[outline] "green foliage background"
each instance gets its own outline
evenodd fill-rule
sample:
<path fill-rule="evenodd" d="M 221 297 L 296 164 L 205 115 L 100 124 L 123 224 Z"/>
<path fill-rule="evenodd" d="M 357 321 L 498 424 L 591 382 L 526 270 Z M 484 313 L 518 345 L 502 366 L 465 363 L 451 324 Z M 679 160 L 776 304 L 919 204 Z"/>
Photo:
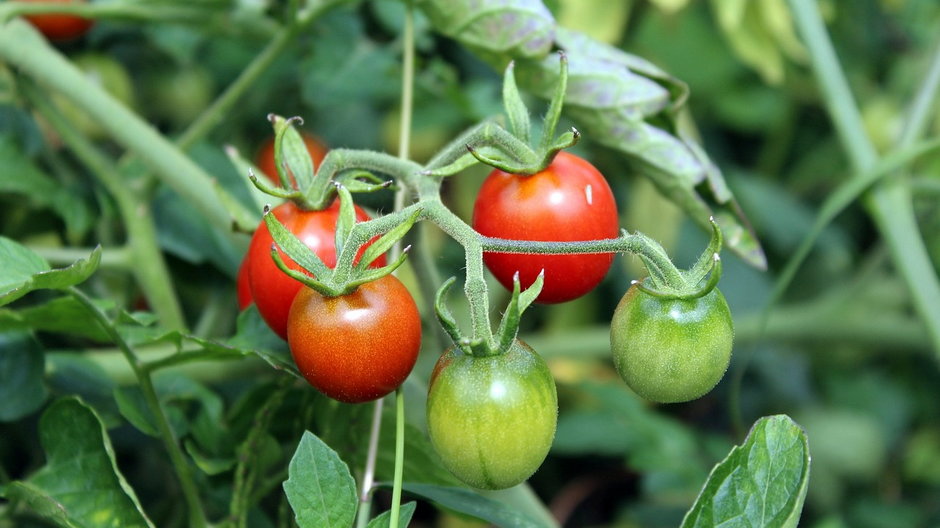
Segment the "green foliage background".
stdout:
<path fill-rule="evenodd" d="M 730 371 L 713 393 L 691 403 L 656 407 L 640 400 L 617 378 L 609 357 L 608 326 L 613 307 L 642 268 L 632 257 L 619 257 L 601 288 L 570 304 L 533 307 L 524 318 L 523 337 L 548 360 L 558 383 L 561 412 L 552 454 L 527 487 L 488 497 L 537 518 L 549 511 L 568 526 L 679 526 L 713 467 L 762 415 L 788 414 L 806 431 L 813 462 L 802 525 L 823 528 L 929 526 L 940 524 L 940 352 L 900 270 L 898 255 L 864 193 L 828 225 L 787 287 L 762 319 L 787 262 L 806 239 L 827 198 L 860 170 L 839 139 L 810 65 L 812 56 L 784 1 L 552 0 L 544 6 L 559 24 L 647 60 L 670 78 L 662 82 L 671 101 L 688 85 L 687 113 L 647 112 L 640 121 L 698 143 L 726 181 L 743 214 L 725 208 L 744 236 L 751 226 L 766 259 L 767 271 L 754 268 L 755 245 L 724 253 L 722 288 L 735 317 L 736 343 Z M 253 308 L 238 316 L 233 282 L 248 239 L 214 225 L 173 187 L 158 179 L 110 131 L 82 129 L 119 172 L 122 184 L 146 199 L 186 330 L 161 327 L 148 309 L 147 280 L 135 275 L 115 190 L 91 176 L 85 159 L 66 147 L 32 102 L 18 68 L 0 59 L 0 224 L 3 236 L 22 243 L 60 268 L 102 246 L 100 269 L 81 287 L 116 321 L 116 330 L 148 360 L 189 352 L 199 357 L 156 374 L 156 393 L 195 473 L 210 519 L 226 519 L 238 488 L 250 527 L 287 525 L 291 516 L 280 487 L 303 430 L 312 430 L 357 473 L 363 466 L 371 408 L 332 403 L 287 379 L 287 347 L 268 331 Z M 153 418 L 127 364 L 79 301 L 36 290 L 0 311 L 0 485 L 28 478 L 50 480 L 58 461 L 41 435 L 42 421 L 100 417 L 111 441 L 89 457 L 97 464 L 117 464 L 126 480 L 102 483 L 103 488 L 134 488 L 120 508 L 132 516 L 136 501 L 158 527 L 185 525 L 182 501 Z M 265 115 L 303 116 L 305 128 L 330 146 L 397 151 L 403 3 L 391 0 L 341 4 L 297 35 L 239 101 L 184 153 L 251 212 L 257 209 L 240 170 L 225 155 L 229 144 L 248 160 L 272 131 Z M 285 26 L 291 4 L 241 1 L 172 2 L 143 2 L 143 17 L 102 17 L 88 36 L 56 46 L 72 62 L 92 54 L 113 57 L 127 72 L 133 89 L 119 98 L 170 140 L 179 137 Z M 827 1 L 819 4 L 872 144 L 883 155 L 896 148 L 918 87 L 930 67 L 940 21 L 940 6 L 932 0 Z M 411 157 L 424 162 L 461 130 L 500 111 L 501 66 L 507 56 L 455 42 L 425 2 L 416 2 L 417 65 Z M 582 123 L 576 108 L 563 124 L 585 129 L 576 151 L 605 173 L 621 204 L 623 226 L 659 239 L 680 266 L 691 264 L 708 240 L 688 196 L 698 192 L 719 213 L 722 205 L 700 181 L 668 199 L 643 153 L 626 153 Z M 414 375 L 405 388 L 408 411 L 405 481 L 444 486 L 459 484 L 439 464 L 424 435 L 424 382 L 444 344 L 428 337 Z M 936 283 L 940 260 L 940 161 L 932 150 L 890 177 L 911 192 L 916 226 L 933 265 L 924 281 Z M 410 492 L 420 498 L 412 526 L 479 526 L 447 511 L 454 499 L 414 485 Z M 487 171 L 480 166 L 447 182 L 445 202 L 468 221 L 476 188 Z M 461 273 L 461 249 L 436 231 L 427 230 L 442 275 Z M 377 479 L 392 479 L 394 416 L 386 409 Z M 0 502 L 0 526 L 48 526 L 16 502 Z M 391 192 L 356 197 L 377 212 L 392 208 Z M 940 108 L 931 106 L 925 139 L 940 135 Z M 51 101 L 82 128 L 81 110 L 53 96 Z M 525 101 L 540 113 L 546 109 L 534 81 Z M 401 273 L 426 312 L 410 266 Z M 5 498 L 34 496 L 19 483 L 6 489 Z M 494 307 L 505 304 L 507 294 L 493 282 Z M 237 487 L 233 474 L 241 463 L 248 481 Z M 243 464 L 244 447 L 252 446 L 251 464 Z"/>

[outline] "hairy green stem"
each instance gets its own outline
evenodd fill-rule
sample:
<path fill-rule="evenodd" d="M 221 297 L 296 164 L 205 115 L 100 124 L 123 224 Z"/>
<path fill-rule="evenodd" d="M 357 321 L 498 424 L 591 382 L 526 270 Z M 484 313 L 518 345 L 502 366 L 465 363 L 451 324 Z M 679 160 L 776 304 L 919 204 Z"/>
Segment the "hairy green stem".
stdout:
<path fill-rule="evenodd" d="M 162 324 L 171 330 L 185 330 L 185 322 L 180 304 L 172 285 L 174 284 L 158 244 L 157 231 L 148 205 L 123 181 L 115 165 L 72 125 L 31 82 L 24 81 L 20 83 L 23 92 L 56 130 L 82 163 L 86 165 L 114 198 L 126 229 L 128 258 L 131 269 L 151 306 L 160 318 Z"/>
<path fill-rule="evenodd" d="M 872 191 L 868 205 L 870 213 L 889 247 L 895 266 L 906 282 L 915 307 L 927 325 L 936 352 L 940 357 L 940 285 L 919 232 L 909 190 L 905 181 L 894 179 L 880 184 Z M 863 123 L 815 2 L 811 0 L 788 0 L 796 23 L 809 50 L 816 76 L 839 137 L 856 172 L 869 169 L 878 161 L 877 153 L 864 131 Z M 916 100 L 932 101 L 936 96 L 939 73 L 931 73 L 926 79 Z M 927 118 L 915 115 L 911 118 L 913 124 L 905 134 L 904 141 L 913 141 L 924 126 L 917 122 Z M 921 104 L 919 112 L 926 112 L 930 104 Z M 940 52 L 934 56 L 933 63 L 940 61 Z M 931 72 L 940 66 L 933 64 Z"/>
<path fill-rule="evenodd" d="M 188 509 L 190 526 L 194 528 L 203 528 L 208 526 L 192 471 L 184 456 L 159 400 L 150 375 L 133 350 L 123 339 L 105 313 L 86 295 L 78 288 L 70 287 L 67 292 L 87 309 L 119 349 L 134 372 L 148 408 L 155 418 L 158 431 L 177 475 Z"/>

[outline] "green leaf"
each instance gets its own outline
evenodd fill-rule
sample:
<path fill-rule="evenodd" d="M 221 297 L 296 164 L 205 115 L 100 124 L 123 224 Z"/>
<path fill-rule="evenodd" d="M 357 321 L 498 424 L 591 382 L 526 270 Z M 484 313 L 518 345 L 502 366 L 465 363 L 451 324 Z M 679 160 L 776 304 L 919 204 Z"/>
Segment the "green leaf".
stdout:
<path fill-rule="evenodd" d="M 407 492 L 424 498 L 442 507 L 486 521 L 500 528 L 551 528 L 552 525 L 529 516 L 518 510 L 466 488 L 440 486 L 415 483 L 403 483 L 403 490 Z"/>
<path fill-rule="evenodd" d="M 400 528 L 404 528 L 408 527 L 416 507 L 416 503 L 412 501 L 402 505 L 399 512 L 399 521 L 398 525 Z M 385 512 L 374 518 L 368 523 L 367 528 L 389 528 L 391 516 L 391 510 Z"/>
<path fill-rule="evenodd" d="M 11 239 L 0 236 L 0 261 L 4 264 L 0 270 L 0 306 L 7 304 L 34 290 L 43 289 L 64 289 L 83 282 L 97 269 L 101 254 L 100 247 L 96 248 L 87 259 L 81 259 L 66 268 L 52 270 L 44 260 L 26 247 Z"/>
<path fill-rule="evenodd" d="M 347 466 L 331 448 L 309 431 L 305 431 L 288 468 L 289 479 L 282 485 L 295 515 L 295 519 L 300 528 L 349 528 L 355 518 L 358 503 L 354 481 Z"/>
<path fill-rule="evenodd" d="M 799 426 L 784 414 L 762 418 L 756 422 L 742 445 L 733 448 L 725 460 L 715 466 L 695 503 L 683 521 L 682 528 L 722 526 L 796 527 L 800 517 L 809 479 L 810 457 L 806 436 Z"/>
<path fill-rule="evenodd" d="M 28 157 L 23 154 L 12 137 L 4 134 L 0 138 L 0 161 L 3 165 L 3 169 L 0 173 L 0 193 L 10 193 L 25 196 L 33 206 L 48 207 L 63 219 L 69 239 L 75 241 L 91 227 L 93 217 L 87 202 L 81 199 L 81 194 L 50 177 L 34 165 Z"/>
<path fill-rule="evenodd" d="M 89 313 L 87 308 L 71 296 L 67 296 L 54 299 L 43 304 L 17 310 L 2 308 L 0 312 L 0 330 L 28 330 L 60 333 L 83 337 L 99 342 L 110 342 L 109 336 L 101 327 L 96 319 Z M 113 301 L 105 300 L 94 300 L 93 302 L 106 310 L 113 307 Z"/>
<path fill-rule="evenodd" d="M 492 53 L 497 53 L 512 57 L 538 57 L 548 53 L 552 45 L 556 22 L 541 0 L 518 0 L 511 2 L 503 0 L 428 0 L 418 4 L 430 20 L 434 29 L 459 41 L 467 46 Z"/>
<path fill-rule="evenodd" d="M 111 442 L 97 414 L 78 398 L 65 398 L 52 404 L 43 415 L 39 424 L 40 441 L 47 456 L 47 463 L 26 482 L 14 482 L 8 485 L 6 493 L 10 499 L 23 501 L 37 513 L 64 526 L 99 528 L 113 527 L 117 528 L 154 527 L 143 511 L 133 490 L 125 480 L 117 467 Z"/>
<path fill-rule="evenodd" d="M 516 84 L 513 72 L 514 68 L 514 64 L 510 63 L 505 72 L 502 94 L 506 112 L 510 125 L 510 130 L 514 136 L 524 143 L 528 144 L 530 140 L 530 123 L 528 110 L 523 102 Z"/>
<path fill-rule="evenodd" d="M 27 334 L 13 333 L 0 333 L 0 400 L 3 404 L 0 408 L 0 422 L 13 422 L 32 413 L 43 404 L 48 396 L 48 391 L 43 383 L 44 369 L 45 368 L 43 351 L 38 342 Z"/>

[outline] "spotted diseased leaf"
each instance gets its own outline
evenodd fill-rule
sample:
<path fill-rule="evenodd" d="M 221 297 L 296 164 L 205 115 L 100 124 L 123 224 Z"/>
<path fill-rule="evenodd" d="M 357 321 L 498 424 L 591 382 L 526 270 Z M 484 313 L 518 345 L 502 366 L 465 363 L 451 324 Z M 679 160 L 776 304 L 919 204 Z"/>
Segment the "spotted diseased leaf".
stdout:
<path fill-rule="evenodd" d="M 682 528 L 731 527 L 766 527 L 795 528 L 799 521 L 809 480 L 810 456 L 806 435 L 800 427 L 784 414 L 762 418 L 756 422 L 742 445 L 733 448 L 725 460 L 715 466 L 695 503 L 682 522 Z"/>

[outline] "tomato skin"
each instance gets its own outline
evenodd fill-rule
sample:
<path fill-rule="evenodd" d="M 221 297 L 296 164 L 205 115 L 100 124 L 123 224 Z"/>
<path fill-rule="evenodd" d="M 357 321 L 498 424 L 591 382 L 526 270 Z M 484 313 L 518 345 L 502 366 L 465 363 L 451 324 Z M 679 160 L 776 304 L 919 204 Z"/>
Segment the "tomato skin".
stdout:
<path fill-rule="evenodd" d="M 717 288 L 700 298 L 688 300 L 658 298 L 644 292 L 634 285 L 627 291 L 615 310 L 611 324 L 611 346 L 615 365 L 618 372 L 631 389 L 644 398 L 661 403 L 673 403 L 689 401 L 701 397 L 717 385 L 729 365 L 733 341 L 733 326 L 731 314 L 726 301 Z"/>
<path fill-rule="evenodd" d="M 268 179 L 277 184 L 280 184 L 274 153 L 274 144 L 275 138 L 272 136 L 263 143 L 256 156 L 255 164 L 263 173 Z M 328 149 L 320 139 L 305 131 L 301 131 L 301 136 L 314 163 L 315 167 L 319 167 L 327 153 Z"/>
<path fill-rule="evenodd" d="M 389 275 L 362 285 L 350 294 L 329 298 L 305 287 L 298 293 L 291 307 L 288 322 L 288 341 L 291 353 L 301 373 L 310 384 L 329 397 L 348 403 L 360 403 L 381 398 L 401 385 L 414 367 L 420 347 L 421 337 L 421 320 L 416 304 L 405 286 L 394 276 Z"/>
<path fill-rule="evenodd" d="M 239 268 L 236 280 L 236 288 L 239 310 L 243 310 L 249 306 L 253 301 L 250 286 L 248 265 L 251 261 L 247 258 L 245 258 Z"/>
<path fill-rule="evenodd" d="M 247 258 L 250 262 L 248 273 L 251 296 L 263 318 L 275 333 L 287 340 L 288 314 L 295 295 L 303 285 L 278 269 L 271 256 L 271 247 L 274 241 L 263 219 L 255 231 L 249 246 Z M 322 211 L 310 211 L 302 210 L 292 202 L 286 202 L 274 208 L 271 212 L 286 228 L 313 250 L 328 267 L 334 267 L 336 263 L 336 253 L 334 236 L 339 210 L 339 202 L 335 201 Z M 370 219 L 367 212 L 356 206 L 356 220 L 362 222 Z M 300 270 L 299 266 L 283 252 L 282 257 L 290 268 Z M 372 263 L 373 268 L 385 265 L 384 254 Z M 367 244 L 359 251 L 364 251 Z"/>
<path fill-rule="evenodd" d="M 483 183 L 474 205 L 472 226 L 484 236 L 515 240 L 552 241 L 579 241 L 615 238 L 619 235 L 619 221 L 615 198 L 605 178 L 590 163 L 575 155 L 561 151 L 544 171 L 530 176 L 515 175 L 494 169 Z M 484 263 L 505 288 L 512 290 L 514 274 L 518 269 L 522 288 L 530 286 L 544 267 L 545 273 L 544 288 L 536 300 L 541 303 L 557 303 L 572 300 L 589 292 L 602 281 L 613 261 L 614 253 L 567 255 L 539 255 L 484 252 Z"/>
<path fill-rule="evenodd" d="M 24 18 L 34 26 L 48 39 L 52 41 L 65 41 L 75 39 L 87 33 L 94 24 L 93 20 L 73 15 L 51 13 L 47 14 L 24 15 Z M 85 2 L 85 0 L 21 0 L 26 2 L 41 3 L 56 3 Z"/>
<path fill-rule="evenodd" d="M 547 455 L 554 437 L 558 412 L 556 386 L 546 363 L 534 350 L 522 341 L 516 340 L 506 352 L 495 356 L 477 357 L 469 355 L 455 347 L 444 352 L 436 364 L 430 379 L 427 409 L 427 422 L 431 442 L 446 467 L 463 482 L 481 489 L 504 489 L 518 484 L 529 478 L 539 467 Z"/>

